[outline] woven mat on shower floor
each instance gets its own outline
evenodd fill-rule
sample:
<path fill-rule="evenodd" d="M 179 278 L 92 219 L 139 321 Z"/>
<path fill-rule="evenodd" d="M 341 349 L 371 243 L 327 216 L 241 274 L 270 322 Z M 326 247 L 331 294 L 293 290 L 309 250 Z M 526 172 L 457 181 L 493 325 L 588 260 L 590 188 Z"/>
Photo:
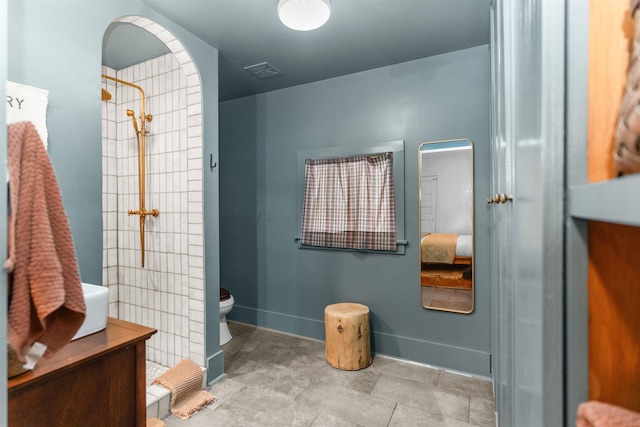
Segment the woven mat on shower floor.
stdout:
<path fill-rule="evenodd" d="M 169 367 L 165 366 L 146 360 L 146 387 L 152 385 L 153 381 L 157 378 L 162 374 L 169 370 Z"/>
<path fill-rule="evenodd" d="M 183 359 L 181 362 L 161 375 L 153 381 L 153 384 L 158 384 L 170 390 L 171 394 L 170 410 L 172 414 L 181 419 L 185 420 L 205 406 L 213 402 L 216 398 L 205 390 L 202 390 L 203 372 L 201 368 L 189 359 Z"/>

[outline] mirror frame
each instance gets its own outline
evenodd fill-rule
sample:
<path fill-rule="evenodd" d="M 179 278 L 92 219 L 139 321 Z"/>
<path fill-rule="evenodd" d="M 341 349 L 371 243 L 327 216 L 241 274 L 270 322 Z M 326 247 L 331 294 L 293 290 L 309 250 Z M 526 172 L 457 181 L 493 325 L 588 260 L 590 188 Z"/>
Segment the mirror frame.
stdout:
<path fill-rule="evenodd" d="M 475 217 L 474 165 L 474 142 L 467 138 L 460 138 L 458 139 L 431 141 L 421 143 L 418 148 L 418 222 L 418 242 L 422 241 L 422 185 L 423 149 L 426 145 L 449 143 L 463 141 L 467 142 L 471 149 L 471 231 L 471 270 L 472 276 L 471 283 L 471 306 L 468 311 L 436 307 L 431 307 L 423 304 L 422 297 L 422 245 L 419 244 L 418 256 L 419 268 L 420 304 L 423 308 L 433 310 L 450 312 L 464 314 L 469 314 L 473 312 L 475 308 Z"/>

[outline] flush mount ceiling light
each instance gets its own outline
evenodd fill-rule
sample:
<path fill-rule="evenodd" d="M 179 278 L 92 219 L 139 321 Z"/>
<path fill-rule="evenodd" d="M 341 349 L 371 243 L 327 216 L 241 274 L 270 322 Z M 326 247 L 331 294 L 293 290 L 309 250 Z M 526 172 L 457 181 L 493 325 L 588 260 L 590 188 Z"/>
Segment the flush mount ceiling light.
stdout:
<path fill-rule="evenodd" d="M 331 13 L 330 0 L 279 0 L 278 7 L 278 15 L 283 24 L 292 29 L 300 31 L 307 31 L 317 29 L 327 22 Z"/>

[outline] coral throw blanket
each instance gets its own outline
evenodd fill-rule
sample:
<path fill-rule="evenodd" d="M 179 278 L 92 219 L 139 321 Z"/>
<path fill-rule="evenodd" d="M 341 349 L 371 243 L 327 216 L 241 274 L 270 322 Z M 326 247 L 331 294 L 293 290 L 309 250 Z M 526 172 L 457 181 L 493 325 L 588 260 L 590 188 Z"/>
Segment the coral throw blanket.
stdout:
<path fill-rule="evenodd" d="M 421 261 L 428 263 L 441 263 L 452 264 L 455 257 L 458 234 L 447 234 L 429 233 L 421 238 Z"/>
<path fill-rule="evenodd" d="M 577 413 L 576 427 L 640 427 L 640 413 L 613 405 L 597 401 L 591 401 L 580 404 Z"/>
<path fill-rule="evenodd" d="M 8 160 L 10 207 L 8 230 L 8 259 L 5 265 L 11 272 L 8 329 L 8 339 L 21 363 L 33 343 L 37 341 L 47 346 L 44 356 L 49 357 L 69 343 L 85 319 L 85 306 L 71 233 L 54 172 L 47 153 L 33 124 L 29 122 L 19 122 L 8 126 Z"/>

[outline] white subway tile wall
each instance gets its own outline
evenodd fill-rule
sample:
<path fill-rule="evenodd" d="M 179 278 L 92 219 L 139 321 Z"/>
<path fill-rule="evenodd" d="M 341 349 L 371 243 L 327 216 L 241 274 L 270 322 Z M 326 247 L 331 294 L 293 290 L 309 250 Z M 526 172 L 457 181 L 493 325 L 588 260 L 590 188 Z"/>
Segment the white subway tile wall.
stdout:
<path fill-rule="evenodd" d="M 145 113 L 153 116 L 152 122 L 146 122 L 146 210 L 159 209 L 159 217 L 147 217 L 145 224 L 145 267 L 141 269 L 140 225 L 138 216 L 128 216 L 127 211 L 139 209 L 138 170 L 138 145 L 131 118 L 126 115 L 126 109 L 133 110 L 140 126 L 140 93 L 137 89 L 103 79 L 103 87 L 114 95 L 111 101 L 103 103 L 103 285 L 110 287 L 109 315 L 158 329 L 147 343 L 147 359 L 165 366 L 173 366 L 185 357 L 204 367 L 204 308 L 202 189 L 202 102 L 200 80 L 195 67 L 181 43 L 160 26 L 144 18 L 127 17 L 121 19 L 142 27 L 155 34 L 168 45 L 172 53 L 117 71 L 103 67 L 103 73 L 142 87 L 146 97 Z"/>

